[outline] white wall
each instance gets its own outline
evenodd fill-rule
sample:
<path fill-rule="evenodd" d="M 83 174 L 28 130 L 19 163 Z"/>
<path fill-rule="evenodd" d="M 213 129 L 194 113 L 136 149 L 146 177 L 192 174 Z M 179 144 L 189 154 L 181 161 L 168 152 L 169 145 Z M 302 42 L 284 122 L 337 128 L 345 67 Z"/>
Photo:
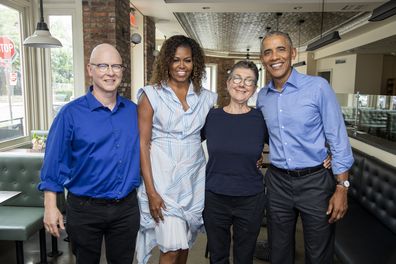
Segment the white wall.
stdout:
<path fill-rule="evenodd" d="M 359 92 L 362 94 L 381 94 L 380 90 L 381 90 L 382 73 L 383 63 L 383 55 L 367 54 L 358 54 L 356 64 L 355 88 L 354 92 Z"/>
<path fill-rule="evenodd" d="M 357 55 L 353 54 L 349 55 L 334 57 L 320 59 L 316 61 L 316 73 L 324 71 L 331 71 L 331 84 L 333 88 L 336 93 L 354 93 L 355 84 L 356 64 L 357 60 L 356 59 Z M 345 60 L 345 63 L 339 64 L 335 63 L 337 59 Z"/>
<path fill-rule="evenodd" d="M 135 10 L 135 16 L 137 28 L 131 28 L 131 34 L 135 33 L 139 33 L 142 37 L 142 43 L 135 45 L 136 46 L 131 45 L 131 100 L 137 103 L 137 97 L 136 97 L 138 89 L 144 86 L 144 42 L 143 31 L 144 33 L 143 26 L 143 15 L 139 12 Z"/>

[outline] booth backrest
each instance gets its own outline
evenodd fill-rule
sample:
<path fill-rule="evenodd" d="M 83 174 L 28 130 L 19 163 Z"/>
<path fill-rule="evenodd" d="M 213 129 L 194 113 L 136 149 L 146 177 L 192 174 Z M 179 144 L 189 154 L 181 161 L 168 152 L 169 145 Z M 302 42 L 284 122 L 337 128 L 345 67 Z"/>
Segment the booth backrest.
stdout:
<path fill-rule="evenodd" d="M 39 176 L 43 161 L 43 155 L 40 153 L 20 153 L 0 152 L 0 190 L 15 191 L 21 191 L 21 194 L 1 204 L 3 205 L 12 206 L 22 206 L 43 207 L 43 193 L 36 188 L 40 180 Z"/>
<path fill-rule="evenodd" d="M 351 195 L 357 199 L 360 194 L 361 186 L 361 180 L 360 180 L 363 169 L 364 159 L 365 161 L 365 159 L 363 155 L 365 154 L 355 149 L 353 151 L 355 161 L 352 167 L 349 172 L 349 176 L 351 184 L 350 190 L 349 191 L 350 195 Z"/>
<path fill-rule="evenodd" d="M 352 185 L 351 194 L 360 201 L 363 206 L 386 226 L 396 234 L 396 168 L 374 157 L 356 150 L 354 150 L 355 164 L 350 172 Z"/>
<path fill-rule="evenodd" d="M 376 216 L 389 228 L 396 234 L 396 181 L 395 168 L 373 157 L 373 158 L 365 160 L 363 167 L 361 196 L 361 202 L 365 208 Z"/>

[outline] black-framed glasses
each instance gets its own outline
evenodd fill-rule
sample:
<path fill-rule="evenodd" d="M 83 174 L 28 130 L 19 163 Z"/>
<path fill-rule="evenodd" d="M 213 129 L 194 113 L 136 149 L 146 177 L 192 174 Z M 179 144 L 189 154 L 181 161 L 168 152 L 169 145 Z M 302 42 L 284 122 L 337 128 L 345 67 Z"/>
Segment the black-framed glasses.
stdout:
<path fill-rule="evenodd" d="M 243 79 L 242 77 L 235 75 L 236 76 L 232 76 L 231 79 L 232 80 L 234 84 L 239 84 L 243 83 L 246 86 L 254 86 L 256 84 L 256 80 L 251 78 L 249 78 Z"/>
<path fill-rule="evenodd" d="M 112 69 L 114 73 L 118 73 L 124 70 L 125 70 L 125 66 L 121 64 L 113 64 L 111 65 L 103 63 L 98 64 L 90 63 L 89 64 L 96 67 L 101 72 L 107 72 L 110 68 Z"/>

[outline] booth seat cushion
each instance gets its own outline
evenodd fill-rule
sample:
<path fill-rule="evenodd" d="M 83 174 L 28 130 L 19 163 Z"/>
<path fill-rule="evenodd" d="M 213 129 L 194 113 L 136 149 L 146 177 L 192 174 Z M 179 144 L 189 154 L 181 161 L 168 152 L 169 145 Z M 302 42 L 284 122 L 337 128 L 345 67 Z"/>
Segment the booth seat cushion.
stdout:
<path fill-rule="evenodd" d="M 342 263 L 355 264 L 371 264 L 376 263 L 387 264 L 396 263 L 396 234 L 390 231 L 386 226 L 379 222 L 377 218 L 363 207 L 360 204 L 355 198 L 350 197 L 348 203 L 349 208 L 347 213 L 343 219 L 337 223 L 336 230 L 336 252 L 337 256 Z"/>
<path fill-rule="evenodd" d="M 42 207 L 30 207 L 8 206 L 0 206 L 0 240 L 24 241 L 43 227 L 43 219 L 44 211 Z"/>

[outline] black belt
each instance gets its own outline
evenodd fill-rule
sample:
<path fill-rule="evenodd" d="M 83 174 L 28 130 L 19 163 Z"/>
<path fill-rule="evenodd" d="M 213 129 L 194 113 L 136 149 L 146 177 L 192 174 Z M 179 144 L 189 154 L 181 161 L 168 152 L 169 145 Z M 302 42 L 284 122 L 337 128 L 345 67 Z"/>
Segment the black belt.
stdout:
<path fill-rule="evenodd" d="M 294 170 L 290 170 L 279 168 L 271 164 L 270 167 L 271 168 L 278 171 L 289 175 L 293 177 L 298 177 L 313 173 L 318 171 L 322 169 L 324 169 L 323 165 L 319 165 L 314 167 L 310 167 L 301 169 Z"/>
<path fill-rule="evenodd" d="M 129 198 L 130 197 L 137 191 L 135 189 L 126 196 L 119 199 L 96 198 L 87 196 L 81 196 L 75 195 L 69 191 L 68 196 L 69 197 L 73 199 L 85 202 L 90 202 L 101 205 L 110 205 L 119 204 L 123 202 Z"/>

